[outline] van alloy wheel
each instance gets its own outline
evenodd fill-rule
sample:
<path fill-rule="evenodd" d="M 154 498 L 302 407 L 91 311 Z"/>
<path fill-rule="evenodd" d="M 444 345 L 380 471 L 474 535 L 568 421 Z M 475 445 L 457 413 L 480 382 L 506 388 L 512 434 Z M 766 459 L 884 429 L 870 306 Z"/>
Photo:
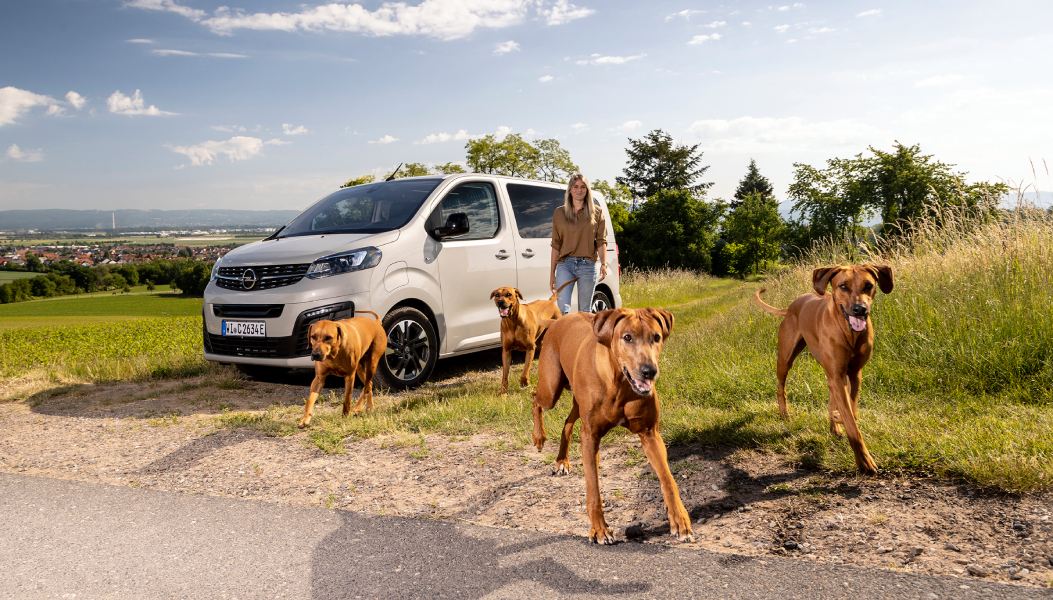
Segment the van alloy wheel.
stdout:
<path fill-rule="evenodd" d="M 382 319 L 382 326 L 387 336 L 387 347 L 379 363 L 374 381 L 380 387 L 386 389 L 399 390 L 415 387 L 425 382 L 432 372 L 438 357 L 438 339 L 431 321 L 419 310 L 408 305 L 393 310 Z"/>
<path fill-rule="evenodd" d="M 597 291 L 594 294 L 591 308 L 593 313 L 597 313 L 604 310 L 608 310 L 614 308 L 614 306 L 612 302 L 605 292 Z"/>

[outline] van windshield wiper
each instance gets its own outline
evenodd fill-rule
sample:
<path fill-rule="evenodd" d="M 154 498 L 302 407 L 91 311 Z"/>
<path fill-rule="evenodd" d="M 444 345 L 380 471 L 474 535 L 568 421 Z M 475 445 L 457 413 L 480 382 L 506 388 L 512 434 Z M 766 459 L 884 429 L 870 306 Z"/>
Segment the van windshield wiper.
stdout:
<path fill-rule="evenodd" d="M 272 234 L 262 241 L 266 241 L 275 239 L 279 239 L 277 235 L 287 227 L 287 225 L 283 225 L 282 227 L 277 230 Z"/>

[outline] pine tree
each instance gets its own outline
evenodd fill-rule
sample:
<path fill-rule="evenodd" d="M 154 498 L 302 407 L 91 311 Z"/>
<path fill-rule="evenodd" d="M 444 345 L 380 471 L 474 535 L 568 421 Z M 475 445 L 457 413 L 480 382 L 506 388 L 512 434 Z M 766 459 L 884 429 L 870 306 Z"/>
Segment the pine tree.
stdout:
<path fill-rule="evenodd" d="M 731 202 L 731 209 L 737 208 L 747 196 L 754 193 L 758 193 L 767 198 L 773 198 L 773 188 L 769 181 L 759 173 L 755 160 L 751 159 L 747 174 L 740 182 L 734 194 L 735 200 Z"/>
<path fill-rule="evenodd" d="M 633 203 L 632 210 L 636 210 L 639 201 L 646 200 L 661 191 L 687 190 L 693 197 L 700 198 L 713 183 L 695 183 L 708 170 L 709 166 L 699 166 L 703 153 L 698 151 L 699 144 L 692 146 L 675 144 L 671 136 L 658 128 L 638 140 L 629 139 L 630 147 L 626 149 L 628 164 L 623 170 L 624 176 L 615 177 L 617 183 L 628 187 L 633 193 Z"/>

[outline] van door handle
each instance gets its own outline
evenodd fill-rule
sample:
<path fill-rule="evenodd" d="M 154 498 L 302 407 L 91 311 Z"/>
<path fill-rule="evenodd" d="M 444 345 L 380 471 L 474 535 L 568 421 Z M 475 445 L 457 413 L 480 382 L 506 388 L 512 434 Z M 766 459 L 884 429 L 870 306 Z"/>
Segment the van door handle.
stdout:
<path fill-rule="evenodd" d="M 495 256 L 499 259 L 503 260 L 508 258 L 511 256 L 508 252 L 504 250 L 500 250 Z"/>
<path fill-rule="evenodd" d="M 532 257 L 536 254 L 531 250 L 533 249 L 526 249 L 522 254 L 523 257 L 528 258 Z"/>

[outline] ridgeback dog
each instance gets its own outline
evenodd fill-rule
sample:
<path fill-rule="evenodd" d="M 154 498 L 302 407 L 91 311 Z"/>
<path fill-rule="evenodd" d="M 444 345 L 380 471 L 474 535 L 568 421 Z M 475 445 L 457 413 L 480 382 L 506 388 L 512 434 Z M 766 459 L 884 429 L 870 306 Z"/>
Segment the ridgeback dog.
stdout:
<path fill-rule="evenodd" d="M 556 304 L 559 292 L 579 278 L 575 278 L 565 283 L 547 300 L 538 300 L 525 304 L 520 303 L 523 298 L 522 293 L 517 288 L 507 287 L 499 287 L 491 293 L 490 298 L 495 300 L 501 319 L 501 336 L 503 369 L 501 391 L 502 396 L 507 395 L 508 383 L 508 376 L 511 364 L 511 351 L 523 349 L 526 353 L 524 368 L 519 382 L 521 387 L 527 387 L 529 382 L 529 372 L 535 353 L 537 343 L 545 333 L 549 323 L 562 316 Z"/>
<path fill-rule="evenodd" d="M 843 424 L 859 470 L 862 474 L 877 474 L 877 466 L 868 451 L 858 428 L 858 403 L 861 384 L 861 370 L 871 357 L 874 341 L 874 330 L 869 325 L 869 316 L 877 289 L 888 295 L 894 288 L 892 268 L 887 266 L 864 265 L 860 266 L 835 266 L 815 269 L 812 275 L 814 292 L 801 295 L 785 309 L 774 308 L 761 300 L 760 295 L 765 289 L 758 290 L 753 298 L 760 307 L 773 315 L 785 317 L 779 326 L 777 358 L 778 403 L 781 416 L 789 421 L 785 389 L 786 378 L 797 356 L 806 346 L 825 372 L 829 391 L 828 412 L 831 434 L 841 437 L 839 424 Z M 826 294 L 831 285 L 834 292 Z"/>
<path fill-rule="evenodd" d="M 351 404 L 356 373 L 363 384 L 363 389 L 353 412 L 358 414 L 367 401 L 367 410 L 373 409 L 372 382 L 377 366 L 387 347 L 387 339 L 376 312 L 364 310 L 354 312 L 370 314 L 375 318 L 356 317 L 335 321 L 324 320 L 313 323 L 309 329 L 309 341 L 312 359 L 315 363 L 315 376 L 312 382 L 303 417 L 297 427 L 304 428 L 310 424 L 314 405 L 325 384 L 326 376 L 333 375 L 345 378 L 345 390 L 342 416 L 347 417 L 352 411 Z"/>
<path fill-rule="evenodd" d="M 580 435 L 586 486 L 587 509 L 591 524 L 589 541 L 605 544 L 614 544 L 614 535 L 604 518 L 598 479 L 598 453 L 601 438 L 614 427 L 622 426 L 639 435 L 646 455 L 660 482 L 672 534 L 685 543 L 694 541 L 689 516 L 679 496 L 678 488 L 668 467 L 666 447 L 659 433 L 660 408 L 655 382 L 659 374 L 658 359 L 665 339 L 671 334 L 674 317 L 664 309 L 607 309 L 596 314 L 576 313 L 559 319 L 549 328 L 539 361 L 539 380 L 533 403 L 533 442 L 540 452 L 544 446 L 545 434 L 542 412 L 553 408 L 565 387 L 573 390 L 573 405 L 562 430 L 556 474 L 569 473 L 568 449 L 575 421 L 582 419 Z"/>

